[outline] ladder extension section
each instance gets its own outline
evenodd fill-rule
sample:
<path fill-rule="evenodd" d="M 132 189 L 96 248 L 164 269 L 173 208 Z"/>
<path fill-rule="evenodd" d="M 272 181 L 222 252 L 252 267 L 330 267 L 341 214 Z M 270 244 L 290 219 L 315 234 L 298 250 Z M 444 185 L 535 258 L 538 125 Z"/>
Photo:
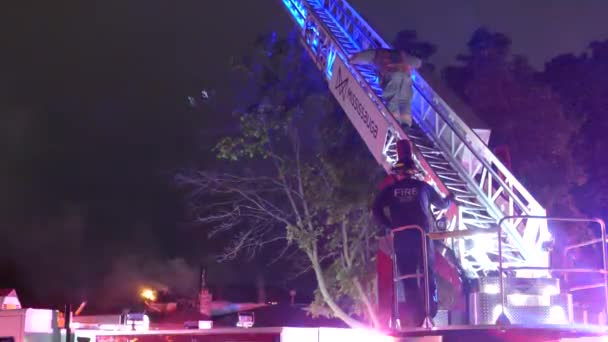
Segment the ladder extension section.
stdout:
<path fill-rule="evenodd" d="M 352 66 L 347 62 L 350 55 L 363 49 L 389 46 L 345 0 L 281 0 L 300 31 L 302 43 L 326 78 L 330 89 L 378 162 L 388 172 L 396 160 L 396 141 L 403 139 L 411 140 L 415 161 L 425 174 L 427 180 L 445 195 L 449 192 L 455 193 L 458 211 L 450 217 L 448 230 L 484 229 L 493 228 L 502 217 L 519 215 L 545 216 L 545 210 L 489 149 L 486 145 L 431 88 L 416 71 L 412 75 L 414 90 L 412 109 L 414 119 L 420 128 L 404 131 L 386 108 L 382 100 L 378 77 L 373 68 L 366 66 Z M 505 266 L 530 266 L 547 267 L 549 261 L 548 252 L 543 251 L 543 243 L 551 238 L 545 220 L 510 219 L 504 221 L 503 253 Z M 455 249 L 464 269 L 481 276 L 498 269 L 498 254 L 497 239 L 495 235 L 482 234 L 481 236 L 455 240 Z M 546 274 L 537 270 L 536 275 Z"/>

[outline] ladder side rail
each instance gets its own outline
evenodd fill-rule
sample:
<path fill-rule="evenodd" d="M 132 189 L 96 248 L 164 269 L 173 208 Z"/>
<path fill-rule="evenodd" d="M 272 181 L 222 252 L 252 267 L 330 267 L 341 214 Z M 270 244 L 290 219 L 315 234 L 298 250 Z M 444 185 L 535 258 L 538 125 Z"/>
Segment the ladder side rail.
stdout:
<path fill-rule="evenodd" d="M 333 96 L 337 99 L 339 104 L 343 109 L 376 160 L 388 173 L 392 166 L 392 158 L 386 154 L 386 143 L 390 140 L 394 140 L 394 123 L 386 115 L 386 111 L 382 111 L 378 100 L 373 95 L 373 91 L 366 82 L 362 81 L 362 75 L 356 73 L 344 60 L 343 56 L 347 54 L 328 28 L 324 25 L 323 21 L 314 14 L 314 8 L 308 8 L 306 22 L 301 37 L 301 43 L 310 55 L 317 66 L 323 73 Z M 351 87 L 357 87 L 375 107 L 378 107 L 378 111 L 368 111 L 367 113 L 378 126 L 377 137 L 371 137 L 368 132 L 361 132 L 358 126 L 358 122 L 351 117 L 349 109 L 344 107 L 340 102 L 337 94 L 334 94 L 335 89 L 332 89 L 333 70 L 338 58 L 344 67 L 347 77 L 352 77 L 356 84 L 348 85 Z M 325 47 L 320 49 L 312 46 L 307 40 L 305 26 L 311 23 L 314 25 Z M 382 148 L 378 148 L 379 142 L 374 140 L 382 138 Z M 326 56 L 323 54 L 332 55 L 332 57 Z"/>
<path fill-rule="evenodd" d="M 362 88 L 366 89 L 369 95 L 374 101 L 383 115 L 390 123 L 393 129 L 397 132 L 399 136 L 407 137 L 407 135 L 401 128 L 394 117 L 388 113 L 384 104 L 380 99 L 380 96 L 374 92 L 372 84 L 367 80 L 365 76 L 360 73 L 358 69 L 352 66 L 348 65 L 351 73 L 360 84 Z M 448 193 L 449 189 L 438 176 L 427 162 L 423 155 L 414 144 L 413 149 L 417 160 L 425 171 L 429 174 L 440 192 L 444 193 Z M 327 7 L 328 2 L 333 8 L 337 2 L 340 2 L 348 7 L 352 14 L 356 16 L 361 23 L 366 25 L 367 32 L 374 35 L 375 39 L 384 47 L 390 47 L 359 15 L 347 2 L 338 0 L 324 0 Z M 349 32 L 341 25 L 339 20 L 335 18 L 331 12 L 331 9 L 321 8 L 329 13 L 331 17 L 341 30 L 344 35 L 350 38 Z M 344 49 L 334 39 L 334 44 L 338 46 L 343 56 L 348 55 Z M 323 20 L 318 19 L 320 26 L 325 26 Z M 366 42 L 356 42 L 351 39 L 351 43 L 362 44 Z M 317 0 L 309 0 L 309 2 L 317 3 Z M 331 32 L 326 26 L 325 31 Z M 374 44 L 368 42 L 367 45 Z"/>
<path fill-rule="evenodd" d="M 414 86 L 425 97 L 427 102 L 443 117 L 445 121 L 453 124 L 449 126 L 453 130 L 459 130 L 458 135 L 461 141 L 468 141 L 470 145 L 469 149 L 479 161 L 485 160 L 491 165 L 484 165 L 490 170 L 494 171 L 490 166 L 495 166 L 498 172 L 493 172 L 493 177 L 500 180 L 496 173 L 504 177 L 522 196 L 529 207 L 534 210 L 542 207 L 523 185 L 514 176 L 499 159 L 495 156 L 481 139 L 455 112 L 428 84 L 420 74 L 414 70 L 413 75 Z M 359 46 L 375 46 L 374 41 L 381 43 L 381 47 L 390 48 L 390 46 L 346 0 L 322 0 L 326 9 L 338 6 L 342 7 L 341 11 L 348 12 L 355 19 L 352 23 L 350 32 L 345 31 L 348 35 L 362 34 L 367 38 L 367 44 L 364 42 L 359 42 Z M 511 196 L 523 204 L 523 201 L 515 193 L 511 192 Z M 364 35 L 367 31 L 367 36 Z"/>
<path fill-rule="evenodd" d="M 359 71 L 348 64 L 343 62 L 346 68 L 359 84 L 378 108 L 384 119 L 389 122 L 394 130 L 393 133 L 399 134 L 400 133 L 405 136 L 396 121 L 391 115 L 387 115 L 382 101 L 379 101 L 378 95 L 374 92 L 373 88 L 366 79 Z M 325 35 L 331 42 L 334 49 L 339 52 L 339 58 L 347 54 L 341 44 L 337 42 L 332 31 L 327 27 L 325 27 L 325 21 L 317 16 L 314 10 L 326 10 L 323 8 L 316 7 L 318 8 L 307 8 L 306 12 L 310 19 L 314 19 L 315 23 L 321 31 L 326 31 Z M 418 153 L 418 161 L 426 165 L 422 168 L 429 173 L 434 181 L 436 186 L 443 190 L 442 192 L 447 193 L 446 188 L 442 181 L 437 176 L 426 160 Z M 344 32 L 344 28 L 336 22 L 333 22 L 334 27 L 342 31 L 343 38 L 349 38 L 348 34 Z M 304 44 L 307 49 L 313 56 L 313 57 L 317 63 L 317 59 L 313 52 L 307 44 Z M 372 152 L 376 155 L 379 151 L 373 151 L 368 142 L 368 146 Z M 390 128 L 387 132 L 387 136 L 391 136 Z M 301 29 L 305 29 L 305 25 L 300 25 Z M 387 164 L 383 162 L 383 166 L 387 169 Z M 525 250 L 520 244 L 520 250 L 525 251 Z M 326 74 L 326 77 L 330 80 L 331 76 Z M 319 65 L 318 65 L 321 70 L 325 70 Z M 330 16 L 329 19 L 336 19 Z M 348 42 L 352 44 L 352 39 Z M 515 240 L 519 239 L 516 235 Z M 397 126 L 397 130 L 393 128 Z M 511 231 L 511 229 L 507 229 L 507 231 Z M 427 100 L 424 102 L 431 102 Z"/>
<path fill-rule="evenodd" d="M 495 166 L 499 174 L 505 177 L 517 190 L 521 194 L 532 209 L 543 208 L 523 185 L 514 176 L 498 158 L 491 152 L 487 146 L 481 139 L 455 112 L 428 84 L 420 74 L 414 70 L 413 77 L 414 83 L 418 91 L 424 94 L 430 104 L 448 121 L 454 123 L 457 128 L 461 130 L 465 138 L 470 138 L 471 145 L 477 149 L 477 159 L 485 158 L 491 166 Z M 350 30 L 344 30 L 351 35 L 362 36 L 367 39 L 367 42 L 359 42 L 359 46 L 376 46 L 376 42 L 380 43 L 381 47 L 388 48 L 392 48 L 346 0 L 321 0 L 326 8 L 341 7 L 344 12 L 350 14 L 353 18 L 352 24 Z"/>
<path fill-rule="evenodd" d="M 506 182 L 511 183 L 511 187 L 516 189 L 519 194 L 524 198 L 528 206 L 532 209 L 543 208 L 540 204 L 518 180 L 504 164 L 495 155 L 481 139 L 454 111 L 439 95 L 435 93 L 432 89 L 420 75 L 414 70 L 414 83 L 419 92 L 426 93 L 427 100 L 439 113 L 446 121 L 451 123 L 454 130 L 458 129 L 457 133 L 460 137 L 462 141 L 467 141 L 470 145 L 470 149 L 479 161 L 485 160 L 490 165 L 486 165 L 492 172 L 495 178 L 501 180 L 502 184 Z M 492 167 L 496 167 L 496 172 Z"/>
<path fill-rule="evenodd" d="M 457 117 L 454 113 L 446 118 L 438 107 L 434 105 L 436 98 L 427 98 L 416 82 L 416 77 L 414 77 L 414 86 L 418 94 L 424 99 L 421 104 L 425 104 L 430 107 L 419 120 L 426 123 L 425 131 L 437 144 L 446 155 L 447 159 L 451 161 L 453 167 L 459 171 L 472 190 L 478 195 L 489 211 L 498 221 L 507 216 L 521 216 L 546 215 L 545 210 L 530 194 L 487 147 L 479 140 L 481 148 L 474 148 L 474 142 L 466 137 L 479 137 L 475 134 L 464 134 L 458 129 L 463 127 L 468 128 L 463 122 L 458 123 L 447 118 Z M 550 235 L 546 222 L 526 222 L 522 220 L 511 219 L 505 222 L 507 231 L 520 247 L 527 246 L 523 251 L 533 250 L 535 255 L 542 241 Z M 474 170 L 471 163 L 467 168 L 454 152 L 464 150 L 470 154 L 480 166 L 480 170 Z M 481 184 L 474 180 L 475 174 L 480 171 L 485 172 L 485 181 Z M 427 94 L 436 96 L 431 89 Z M 480 155 L 489 156 L 488 160 Z M 506 173 L 501 173 L 501 167 Z M 528 255 L 527 259 L 533 255 Z"/>
<path fill-rule="evenodd" d="M 423 117 L 419 118 L 419 124 L 435 144 L 439 146 L 443 152 L 446 158 L 478 197 L 492 216 L 499 220 L 506 216 L 523 215 L 521 214 L 532 215 L 528 207 L 527 207 L 517 199 L 511 191 L 510 197 L 515 199 L 517 206 L 507 206 L 506 212 L 497 205 L 495 200 L 493 200 L 491 191 L 484 192 L 473 177 L 457 159 L 454 154 L 444 152 L 456 149 L 455 142 L 460 139 L 459 149 L 463 149 L 469 151 L 474 155 L 471 146 L 458 137 L 457 133 L 451 126 L 422 94 L 416 89 L 422 100 L 429 106 Z M 506 232 L 523 255 L 526 260 L 529 260 L 531 256 L 525 242 L 516 227 L 510 222 L 504 221 Z M 482 170 L 486 172 L 487 184 L 492 184 L 492 179 L 499 177 L 490 166 L 480 160 L 480 165 L 482 165 Z M 509 195 L 510 190 L 507 185 L 499 178 L 495 180 L 499 183 L 498 189 L 491 187 L 497 191 L 501 188 Z M 446 132 L 442 134 L 438 134 L 439 131 Z"/>
<path fill-rule="evenodd" d="M 314 8 L 308 8 L 308 12 L 309 19 L 313 20 L 317 26 L 319 30 L 324 32 L 333 47 L 336 51 L 336 58 L 341 58 L 346 68 L 353 78 L 374 104 L 383 118 L 388 122 L 388 130 L 387 135 L 393 133 L 397 139 L 404 137 L 407 138 L 407 134 L 402 129 L 394 117 L 387 110 L 384 103 L 374 91 L 373 88 L 361 72 L 345 61 L 348 54 L 333 35 L 322 19 L 317 16 L 314 10 L 326 10 L 320 7 Z M 439 191 L 445 194 L 449 193 L 448 189 L 439 177 L 425 159 L 421 152 L 414 146 L 412 146 L 416 156 L 417 161 L 424 170 L 433 180 Z M 387 172 L 390 171 L 390 165 L 384 161 L 383 166 Z M 344 31 L 342 26 L 338 25 L 344 35 L 348 37 L 348 33 Z M 328 81 L 331 81 L 330 76 L 325 74 Z M 311 54 L 308 44 L 304 44 Z M 323 65 L 318 65 L 322 70 Z M 311 3 L 316 1 L 310 0 Z M 316 58 L 313 53 L 313 58 Z M 338 24 L 336 21 L 334 24 Z"/>
<path fill-rule="evenodd" d="M 354 25 L 352 25 L 350 33 L 355 37 L 361 37 L 366 38 L 366 41 L 359 42 L 360 46 L 364 48 L 376 47 L 391 48 L 391 47 L 369 24 L 347 1 L 337 0 L 320 0 L 323 2 L 323 6 L 331 11 L 333 8 L 339 8 L 352 16 Z"/>
<path fill-rule="evenodd" d="M 520 210 L 516 210 L 514 206 L 508 205 L 506 214 L 501 212 L 496 218 L 500 219 L 502 215 L 511 216 L 524 213 L 537 215 L 544 213 L 544 209 L 494 154 L 490 150 L 474 131 L 460 119 L 444 100 L 439 97 L 417 72 L 413 73 L 414 86 L 424 99 L 444 120 L 452 131 L 456 133 L 456 143 L 464 143 L 468 150 L 489 174 L 485 185 L 479 184 L 473 180 L 469 185 L 477 189 L 476 194 L 482 193 L 484 200 L 494 202 L 491 207 L 498 208 L 500 197 L 492 195 L 500 191 L 506 192 L 509 198 L 515 201 Z M 342 15 L 350 15 L 355 19 L 350 21 L 350 27 L 351 35 L 363 36 L 367 33 L 368 42 L 359 42 L 359 46 L 373 46 L 375 42 L 379 42 L 384 47 L 390 47 L 345 0 L 324 0 L 324 4 L 331 11 L 332 7 L 341 6 Z M 442 146 L 443 151 L 448 151 L 448 156 L 452 152 L 462 150 L 454 147 L 454 140 L 452 135 L 449 142 L 450 147 Z M 482 188 L 495 188 L 486 195 Z M 451 160 L 461 164 L 455 157 Z M 533 237 L 537 234 L 527 234 Z M 494 186 L 493 180 L 498 184 Z"/>
<path fill-rule="evenodd" d="M 505 216 L 512 216 L 510 212 L 504 213 L 491 199 L 491 194 L 487 195 L 482 191 L 477 183 L 466 171 L 458 160 L 450 153 L 445 152 L 450 150 L 437 134 L 429 134 L 433 141 L 443 150 L 444 154 L 454 167 L 455 165 L 461 175 L 467 175 L 464 180 L 485 205 L 497 220 Z M 419 88 L 414 87 L 415 91 L 419 94 L 420 98 L 432 108 L 431 112 L 435 114 L 436 120 L 441 120 L 451 131 L 453 136 L 454 134 L 473 156 L 480 160 L 480 164 L 484 166 L 489 174 L 494 178 L 498 177 L 492 168 L 481 160 L 471 146 L 462 137 L 458 135 L 454 128 L 441 114 L 428 98 L 421 92 Z M 514 225 L 506 224 L 507 232 L 514 242 L 519 248 L 526 259 L 530 257 L 521 236 Z M 357 69 L 351 66 L 350 71 L 364 89 L 368 89 L 372 87 L 359 72 Z M 527 214 L 532 214 L 525 205 L 519 199 L 515 194 L 510 193 L 511 197 L 514 198 L 521 210 L 513 213 L 518 214 L 524 213 Z M 433 171 L 433 180 L 444 193 L 447 193 L 448 188 Z M 384 105 L 381 100 L 377 105 L 386 119 L 392 121 L 393 127 L 399 127 L 392 115 L 388 115 L 381 109 Z M 331 32 L 322 20 L 315 18 L 319 26 L 323 27 L 325 31 Z M 500 177 L 498 178 L 499 184 L 505 188 L 503 191 L 509 192 L 510 190 Z M 340 51 L 342 56 L 346 54 L 340 45 L 334 39 L 333 43 Z M 310 10 L 309 16 L 317 17 L 315 12 Z M 349 35 L 342 27 L 344 35 Z M 427 170 L 433 170 L 429 165 Z M 417 158 L 421 161 L 425 158 Z M 338 24 L 337 19 L 334 24 Z M 427 129 L 426 134 L 430 133 Z M 323 10 L 328 10 L 324 7 Z M 327 34 L 331 37 L 333 35 Z"/>
<path fill-rule="evenodd" d="M 311 16 L 308 18 L 313 20 L 319 32 L 330 40 L 330 45 L 338 45 L 338 50 L 344 53 L 344 49 L 340 49 L 340 45 L 336 43 L 334 38 L 345 41 L 346 35 L 339 25 L 334 21 L 335 19 L 324 13 L 323 18 L 316 18 L 312 15 L 315 11 L 310 11 Z M 406 136 L 401 130 L 392 116 L 386 117 L 386 110 L 382 101 L 377 101 L 379 94 L 372 89 L 368 82 L 361 81 L 367 78 L 356 69 L 348 67 L 353 77 L 354 77 L 361 87 L 367 90 L 367 96 L 374 100 L 375 104 L 389 122 L 390 121 L 393 127 L 396 126 L 400 131 L 393 135 L 389 132 L 386 136 L 394 142 L 397 135 L 404 134 L 401 136 Z M 432 180 L 432 184 L 436 187 L 438 191 L 447 195 L 448 191 L 442 180 L 438 176 L 433 168 L 428 164 L 426 159 L 414 144 L 413 149 L 416 161 Z M 321 50 L 312 48 L 312 46 L 306 45 L 311 43 L 311 41 L 303 41 L 304 46 L 308 49 L 309 47 L 314 59 L 323 61 L 318 66 L 321 70 L 325 70 L 327 78 L 331 86 L 331 73 L 327 73 L 327 65 L 323 63 L 331 59 L 332 58 L 316 58 L 314 53 L 318 54 Z M 487 268 L 491 260 L 484 256 L 483 260 L 478 260 Z M 372 152 L 376 158 L 378 158 L 377 149 L 374 154 L 374 150 L 367 140 L 368 147 Z M 326 24 L 331 26 L 340 32 L 330 31 L 330 30 L 326 25 Z M 387 164 L 382 162 L 381 162 L 388 172 Z M 316 8 L 316 10 L 323 11 L 323 8 Z M 332 34 L 325 34 L 325 31 L 329 31 Z M 471 224 L 463 221 L 463 224 L 467 225 Z M 365 141 L 368 136 L 365 135 L 363 137 Z M 450 220 L 456 220 L 458 217 L 454 217 Z M 490 221 L 495 224 L 495 219 Z M 487 269 L 495 269 L 495 266 Z M 389 143 L 387 143 L 387 147 L 390 148 Z M 332 22 L 327 22 L 324 20 L 329 20 Z M 335 38 L 334 34 L 339 34 Z M 459 212 L 465 208 L 460 208 Z M 348 118 L 352 121 L 354 118 Z M 343 62 L 345 68 L 347 67 Z M 362 132 L 365 134 L 369 132 Z M 480 254 L 476 257 L 479 258 Z"/>

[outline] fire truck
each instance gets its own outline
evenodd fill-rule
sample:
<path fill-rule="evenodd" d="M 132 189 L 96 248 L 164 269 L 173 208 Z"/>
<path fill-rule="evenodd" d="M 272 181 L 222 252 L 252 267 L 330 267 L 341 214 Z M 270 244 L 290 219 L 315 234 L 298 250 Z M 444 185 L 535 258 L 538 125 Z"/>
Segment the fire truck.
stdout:
<path fill-rule="evenodd" d="M 608 341 L 605 323 L 608 301 L 605 223 L 598 219 L 547 217 L 546 211 L 494 153 L 487 147 L 488 131 L 470 126 L 453 109 L 417 71 L 412 72 L 413 91 L 412 111 L 417 128 L 405 132 L 383 104 L 377 73 L 370 67 L 349 65 L 348 56 L 367 48 L 391 47 L 346 0 L 281 0 L 281 4 L 300 33 L 300 41 L 324 76 L 332 93 L 380 166 L 389 172 L 399 157 L 399 144 L 405 140 L 411 144 L 414 159 L 424 178 L 442 194 L 455 193 L 456 204 L 445 212 L 435 211 L 436 216 L 444 222 L 444 230 L 427 234 L 425 238 L 443 242 L 438 264 L 445 264 L 443 276 L 452 280 L 456 288 L 465 281 L 476 284 L 463 293 L 466 309 L 458 314 L 457 310 L 445 310 L 434 317 L 427 317 L 422 327 L 401 328 L 394 306 L 395 281 L 394 260 L 389 248 L 379 250 L 378 258 L 378 302 L 386 318 L 380 331 L 360 329 L 266 327 L 177 329 L 155 329 L 149 325 L 139 330 L 120 324 L 123 329 L 105 330 L 74 329 L 72 336 L 79 341 L 159 341 L 163 340 L 212 341 L 277 341 L 289 342 L 336 341 L 401 341 L 408 340 L 431 341 Z M 601 244 L 603 268 L 551 268 L 549 249 L 552 239 L 548 226 L 552 221 L 581 222 L 595 225 L 600 231 L 599 238 L 565 248 L 564 254 L 594 244 Z M 54 319 L 48 311 L 39 315 L 28 309 L 0 313 L 0 341 L 24 341 L 32 333 L 57 334 L 57 328 L 50 323 Z M 604 307 L 599 319 L 591 320 L 588 315 L 577 313 L 572 298 L 573 292 L 594 289 L 603 290 L 598 300 Z M 556 274 L 598 273 L 602 281 L 574 286 Z M 251 326 L 252 316 L 243 320 L 243 326 Z M 41 323 L 34 324 L 34 316 L 39 316 Z M 449 267 L 455 263 L 459 272 Z M 399 229 L 419 229 L 414 226 Z M 53 340 L 65 334 L 60 332 Z"/>
<path fill-rule="evenodd" d="M 436 82 L 427 82 L 417 70 L 412 71 L 413 96 L 412 109 L 415 126 L 406 132 L 388 110 L 383 100 L 377 72 L 371 66 L 349 64 L 349 56 L 366 49 L 392 48 L 346 0 L 281 0 L 282 5 L 300 33 L 300 41 L 326 80 L 330 90 L 380 166 L 388 173 L 399 158 L 400 145 L 405 141 L 412 147 L 411 152 L 423 179 L 444 195 L 454 193 L 456 203 L 446 211 L 434 211 L 435 217 L 443 222 L 444 230 L 427 234 L 425 238 L 440 242 L 441 252 L 437 258 L 443 278 L 451 279 L 453 287 L 462 287 L 463 283 L 474 284 L 462 293 L 465 309 L 441 311 L 436 317 L 427 317 L 421 329 L 512 329 L 517 326 L 542 327 L 570 329 L 578 323 L 591 327 L 589 316 L 576 311 L 572 298 L 573 292 L 593 289 L 604 289 L 599 299 L 605 307 L 594 321 L 594 328 L 603 329 L 601 324 L 605 319 L 608 293 L 606 271 L 605 225 L 600 219 L 548 217 L 543 207 L 488 147 L 489 131 L 483 127 L 471 127 L 434 89 L 441 85 Z M 548 228 L 549 224 L 556 221 L 587 224 L 600 230 L 600 238 L 566 248 L 564 254 L 594 244 L 601 244 L 603 268 L 552 268 L 550 261 L 553 238 Z M 398 314 L 394 311 L 396 275 L 389 241 L 378 255 L 378 300 L 384 326 L 395 331 L 401 331 Z M 592 283 L 574 286 L 563 280 L 573 273 L 597 274 L 602 280 Z M 403 227 L 403 229 L 419 229 L 419 227 Z"/>

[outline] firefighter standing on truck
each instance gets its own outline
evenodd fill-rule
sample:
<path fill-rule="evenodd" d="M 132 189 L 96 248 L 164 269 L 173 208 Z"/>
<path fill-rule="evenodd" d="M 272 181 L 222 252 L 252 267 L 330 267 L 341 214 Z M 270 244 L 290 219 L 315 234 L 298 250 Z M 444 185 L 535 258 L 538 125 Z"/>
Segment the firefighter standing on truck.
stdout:
<path fill-rule="evenodd" d="M 443 198 L 428 184 L 412 177 L 417 169 L 409 153 L 393 167 L 394 183 L 385 187 L 377 196 L 373 204 L 373 215 L 382 227 L 381 234 L 386 234 L 387 230 L 409 225 L 418 225 L 428 233 L 435 224 L 430 209 L 430 203 L 439 209 L 447 209 L 453 200 L 453 193 Z M 414 274 L 423 269 L 423 256 L 421 236 L 419 230 L 410 229 L 395 233 L 393 244 L 396 257 L 396 263 L 400 275 Z M 409 325 L 420 326 L 424 320 L 425 312 L 424 293 L 416 278 L 402 280 L 405 302 L 399 302 L 399 313 L 403 319 L 401 325 Z M 436 315 L 438 302 L 436 281 L 433 269 L 434 259 L 434 251 L 433 244 L 431 240 L 427 241 L 430 305 L 431 303 L 431 318 Z M 389 208 L 390 218 L 385 215 L 384 210 L 385 206 Z M 419 283 L 424 284 L 424 279 Z"/>
<path fill-rule="evenodd" d="M 374 65 L 378 71 L 380 78 L 380 85 L 383 91 L 382 96 L 386 103 L 387 108 L 391 113 L 400 123 L 403 127 L 411 127 L 413 123 L 411 108 L 411 102 L 413 94 L 411 75 L 412 69 L 420 68 L 422 64 L 421 60 L 403 51 L 391 49 L 379 48 L 364 50 L 353 54 L 348 60 L 353 64 Z"/>

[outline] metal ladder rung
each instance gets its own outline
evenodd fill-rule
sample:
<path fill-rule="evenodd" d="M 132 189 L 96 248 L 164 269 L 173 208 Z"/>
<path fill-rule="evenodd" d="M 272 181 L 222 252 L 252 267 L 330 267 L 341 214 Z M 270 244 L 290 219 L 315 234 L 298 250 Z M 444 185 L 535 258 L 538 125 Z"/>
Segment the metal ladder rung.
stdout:
<path fill-rule="evenodd" d="M 465 210 L 474 211 L 484 211 L 487 209 L 481 205 L 477 203 L 464 203 L 468 205 L 463 206 L 464 211 Z M 469 205 L 471 206 L 466 206 Z"/>
<path fill-rule="evenodd" d="M 571 292 L 579 291 L 584 290 L 598 288 L 604 287 L 606 285 L 603 283 L 595 283 L 597 284 L 582 285 L 568 288 L 568 291 Z"/>
<path fill-rule="evenodd" d="M 431 164 L 441 170 L 449 171 L 452 170 L 450 165 L 449 162 L 445 161 L 444 162 L 436 161 Z"/>
<path fill-rule="evenodd" d="M 408 136 L 413 140 L 419 141 L 419 143 L 425 142 L 429 142 L 427 141 L 429 140 L 424 137 L 416 135 L 419 133 L 415 132 L 408 132 Z"/>
<path fill-rule="evenodd" d="M 461 198 L 462 199 L 476 199 L 477 197 L 476 195 L 472 194 L 455 194 L 455 198 L 457 199 Z"/>
<path fill-rule="evenodd" d="M 437 171 L 436 174 L 443 180 L 450 182 L 455 182 L 459 183 L 466 184 L 462 179 L 455 177 L 458 175 L 455 175 L 448 173 L 440 171 Z"/>
<path fill-rule="evenodd" d="M 441 164 L 437 162 L 432 162 L 434 163 L 429 163 L 430 165 L 439 170 L 440 171 L 435 171 L 438 172 L 445 171 L 449 171 L 452 169 L 448 167 L 450 166 L 448 165 L 444 166 Z"/>
<path fill-rule="evenodd" d="M 459 186 L 454 186 L 446 185 L 446 189 L 447 188 L 455 192 L 458 192 L 462 194 L 465 193 L 469 193 L 471 192 L 467 189 L 469 188 L 464 187 L 464 189 L 462 188 L 457 187 Z M 458 194 L 454 194 L 455 196 Z"/>
<path fill-rule="evenodd" d="M 457 189 L 459 188 L 454 188 L 455 191 L 457 191 L 461 194 L 470 194 L 470 192 L 467 188 L 467 190 Z M 457 196 L 460 194 L 455 194 L 453 195 Z"/>
<path fill-rule="evenodd" d="M 449 189 L 465 189 L 468 191 L 466 184 L 462 183 L 455 183 L 443 181 L 443 184 Z"/>
<path fill-rule="evenodd" d="M 462 186 L 466 187 L 468 185 L 464 182 L 459 180 L 455 180 L 448 177 L 443 176 L 439 176 L 439 177 L 446 186 Z"/>
<path fill-rule="evenodd" d="M 416 144 L 416 148 L 417 146 L 420 150 L 431 151 L 436 151 L 436 149 L 434 147 L 421 144 Z"/>
<path fill-rule="evenodd" d="M 437 171 L 436 173 L 441 176 L 460 176 L 454 171 Z"/>
<path fill-rule="evenodd" d="M 437 162 L 445 160 L 441 151 L 436 150 L 432 149 L 434 150 L 421 150 L 420 153 L 423 156 L 433 161 L 433 162 Z"/>
<path fill-rule="evenodd" d="M 400 276 L 396 278 L 394 278 L 394 282 L 396 282 L 400 280 L 409 279 L 413 279 L 424 278 L 424 275 L 422 274 L 412 274 L 408 275 Z"/>
<path fill-rule="evenodd" d="M 435 150 L 431 152 L 421 151 L 421 153 L 424 157 L 429 159 L 433 161 L 444 161 L 443 154 L 442 156 L 441 151 L 440 151 Z"/>

